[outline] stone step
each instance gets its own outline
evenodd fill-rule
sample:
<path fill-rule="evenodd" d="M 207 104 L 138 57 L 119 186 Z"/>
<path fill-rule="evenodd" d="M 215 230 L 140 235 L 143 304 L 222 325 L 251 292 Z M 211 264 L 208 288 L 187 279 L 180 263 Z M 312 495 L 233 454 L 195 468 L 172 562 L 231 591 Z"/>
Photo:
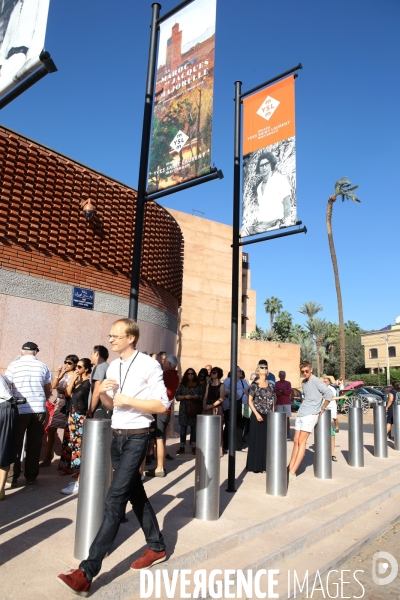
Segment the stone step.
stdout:
<path fill-rule="evenodd" d="M 299 565 L 298 559 L 300 555 L 316 545 L 321 543 L 343 528 L 354 527 L 354 522 L 361 520 L 368 514 L 394 497 L 400 494 L 400 475 L 397 465 L 355 482 L 336 492 L 332 492 L 320 498 L 242 531 L 190 553 L 172 557 L 158 568 L 168 571 L 170 578 L 175 570 L 189 569 L 193 571 L 203 569 L 208 573 L 215 569 L 228 570 L 251 569 L 254 574 L 257 570 L 276 568 L 280 565 L 297 557 L 293 562 Z M 97 599 L 118 598 L 122 599 L 139 597 L 139 574 L 135 573 L 101 589 L 92 596 Z M 301 485 L 300 477 L 291 486 Z M 250 511 L 252 507 L 244 507 L 244 511 Z"/>

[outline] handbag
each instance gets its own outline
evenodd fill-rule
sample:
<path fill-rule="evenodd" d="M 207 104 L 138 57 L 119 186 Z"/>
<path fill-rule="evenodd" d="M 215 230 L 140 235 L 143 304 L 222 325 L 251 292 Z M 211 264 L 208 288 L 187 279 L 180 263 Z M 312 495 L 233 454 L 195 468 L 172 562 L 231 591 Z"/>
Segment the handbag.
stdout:
<path fill-rule="evenodd" d="M 245 418 L 249 419 L 251 416 L 252 412 L 250 406 L 246 403 L 247 404 L 242 404 L 242 416 Z"/>
<path fill-rule="evenodd" d="M 191 418 L 195 418 L 202 413 L 203 407 L 203 403 L 202 399 L 191 399 L 186 401 L 187 403 L 187 407 L 186 412 L 188 417 Z"/>
<path fill-rule="evenodd" d="M 56 407 L 55 406 L 52 401 L 46 401 L 45 406 L 46 404 L 47 420 L 46 424 L 43 431 L 47 432 L 48 431 L 51 420 Z"/>

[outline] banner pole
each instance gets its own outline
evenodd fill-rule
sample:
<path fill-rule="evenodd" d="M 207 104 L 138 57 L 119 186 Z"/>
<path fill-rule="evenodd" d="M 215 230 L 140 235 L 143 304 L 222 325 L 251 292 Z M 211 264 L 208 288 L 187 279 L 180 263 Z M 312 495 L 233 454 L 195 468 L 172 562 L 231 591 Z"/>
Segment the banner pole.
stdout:
<path fill-rule="evenodd" d="M 232 256 L 232 305 L 231 332 L 230 393 L 229 438 L 228 475 L 228 485 L 227 492 L 235 492 L 236 434 L 236 400 L 237 378 L 238 350 L 239 283 L 239 235 L 240 231 L 239 227 L 240 211 L 240 188 L 241 176 L 240 172 L 241 146 L 240 142 L 241 130 L 241 102 L 240 98 L 242 82 L 236 80 L 235 86 L 234 164 L 233 193 L 233 233 Z"/>
<path fill-rule="evenodd" d="M 136 208 L 136 215 L 134 239 L 130 295 L 129 310 L 129 318 L 137 321 L 138 309 L 138 301 L 141 261 L 145 205 L 150 141 L 152 118 L 155 81 L 155 75 L 157 56 L 158 28 L 158 22 L 161 5 L 157 3 L 152 3 L 152 16 L 151 31 L 147 78 L 145 100 L 140 160 Z"/>

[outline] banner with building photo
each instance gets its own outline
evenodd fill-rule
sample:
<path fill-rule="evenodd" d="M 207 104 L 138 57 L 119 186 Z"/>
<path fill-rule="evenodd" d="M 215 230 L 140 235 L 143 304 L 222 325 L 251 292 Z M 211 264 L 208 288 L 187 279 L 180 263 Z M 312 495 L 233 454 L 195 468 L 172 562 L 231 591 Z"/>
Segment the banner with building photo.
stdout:
<path fill-rule="evenodd" d="M 296 183 L 295 115 L 294 76 L 290 76 L 244 99 L 243 132 L 243 183 L 242 206 L 242 236 L 249 236 L 292 225 L 297 222 Z"/>
<path fill-rule="evenodd" d="M 2 0 L 0 4 L 0 98 L 19 84 L 22 80 L 42 64 L 39 58 L 44 46 L 50 0 Z"/>
<path fill-rule="evenodd" d="M 177 185 L 204 175 L 210 172 L 213 105 L 216 0 L 195 0 L 161 24 L 160 31 L 157 68 L 148 186 L 149 193 Z"/>

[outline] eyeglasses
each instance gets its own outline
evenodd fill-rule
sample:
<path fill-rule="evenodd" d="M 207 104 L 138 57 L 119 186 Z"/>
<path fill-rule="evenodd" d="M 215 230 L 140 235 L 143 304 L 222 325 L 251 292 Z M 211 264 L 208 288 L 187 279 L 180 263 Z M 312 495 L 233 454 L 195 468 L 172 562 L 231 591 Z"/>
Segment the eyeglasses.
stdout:
<path fill-rule="evenodd" d="M 75 363 L 71 361 L 66 360 L 65 359 L 64 364 L 72 365 L 76 364 Z"/>
<path fill-rule="evenodd" d="M 113 338 L 115 340 L 122 339 L 128 337 L 127 335 L 121 336 L 111 335 L 111 334 L 107 336 L 107 338 L 110 342 Z"/>
<path fill-rule="evenodd" d="M 263 162 L 265 163 L 260 163 L 259 167 L 262 168 L 269 166 L 271 164 L 268 162 Z"/>
<path fill-rule="evenodd" d="M 300 374 L 305 374 L 310 372 L 310 369 L 304 369 L 300 371 L 302 373 Z"/>
<path fill-rule="evenodd" d="M 79 369 L 83 369 L 86 368 L 82 365 L 79 365 L 78 363 L 77 368 Z"/>

